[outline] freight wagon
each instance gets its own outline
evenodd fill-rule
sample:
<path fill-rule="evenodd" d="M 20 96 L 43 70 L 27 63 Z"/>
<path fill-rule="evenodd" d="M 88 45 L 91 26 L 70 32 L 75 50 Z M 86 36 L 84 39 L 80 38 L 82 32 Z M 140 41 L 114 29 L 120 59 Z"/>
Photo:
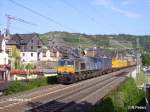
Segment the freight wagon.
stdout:
<path fill-rule="evenodd" d="M 124 59 L 112 59 L 112 67 L 114 71 L 122 68 L 128 67 L 128 60 Z"/>

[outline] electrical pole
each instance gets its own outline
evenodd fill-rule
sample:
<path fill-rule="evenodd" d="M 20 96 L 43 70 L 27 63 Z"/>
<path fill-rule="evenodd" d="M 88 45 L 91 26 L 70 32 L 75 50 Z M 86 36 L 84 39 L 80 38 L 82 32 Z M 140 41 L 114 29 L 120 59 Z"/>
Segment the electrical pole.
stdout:
<path fill-rule="evenodd" d="M 139 42 L 139 38 L 136 38 L 136 42 L 137 46 L 136 51 L 136 63 L 137 61 L 136 66 L 136 77 L 139 81 L 140 69 L 141 68 L 140 61 L 140 49 Z"/>
<path fill-rule="evenodd" d="M 78 48 L 79 58 L 81 55 L 81 49 L 80 38 L 81 34 L 79 37 L 79 50 Z"/>
<path fill-rule="evenodd" d="M 36 24 L 26 21 L 20 18 L 18 18 L 14 16 L 8 15 L 7 14 L 5 15 L 7 20 L 6 34 L 6 39 L 10 39 L 10 30 L 11 20 L 15 20 L 23 23 L 29 24 L 35 26 L 36 26 Z"/>
<path fill-rule="evenodd" d="M 10 24 L 11 24 L 10 20 L 11 20 L 9 16 L 7 15 L 6 14 L 7 24 L 5 31 L 5 38 L 6 40 L 10 39 Z"/>

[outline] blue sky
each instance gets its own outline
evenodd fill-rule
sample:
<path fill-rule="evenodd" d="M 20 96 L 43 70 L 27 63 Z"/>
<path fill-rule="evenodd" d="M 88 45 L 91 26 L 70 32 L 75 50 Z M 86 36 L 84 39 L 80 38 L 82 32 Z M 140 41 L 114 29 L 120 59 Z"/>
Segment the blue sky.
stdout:
<path fill-rule="evenodd" d="M 5 14 L 8 14 L 25 20 L 33 23 L 37 25 L 38 26 L 34 26 L 16 21 L 12 20 L 11 23 L 10 32 L 13 33 L 29 33 L 33 32 L 44 33 L 50 31 L 62 31 L 77 32 L 89 34 L 116 34 L 120 33 L 140 35 L 146 35 L 150 34 L 150 13 L 149 15 L 150 7 L 150 0 L 0 0 L 0 29 L 2 29 L 7 26 L 6 25 L 6 19 Z M 26 9 L 15 4 L 13 3 L 16 2 L 25 6 L 26 7 L 39 13 L 43 16 L 45 16 L 46 17 L 41 17 L 30 11 Z M 56 22 L 50 21 L 50 20 L 51 19 L 52 19 Z"/>

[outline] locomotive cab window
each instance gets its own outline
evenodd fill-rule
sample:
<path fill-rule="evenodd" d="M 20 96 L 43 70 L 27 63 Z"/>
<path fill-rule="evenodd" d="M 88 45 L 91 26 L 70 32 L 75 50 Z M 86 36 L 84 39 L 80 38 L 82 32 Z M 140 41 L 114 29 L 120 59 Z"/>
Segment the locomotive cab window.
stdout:
<path fill-rule="evenodd" d="M 61 66 L 74 66 L 74 61 L 70 60 L 61 60 L 57 63 Z"/>

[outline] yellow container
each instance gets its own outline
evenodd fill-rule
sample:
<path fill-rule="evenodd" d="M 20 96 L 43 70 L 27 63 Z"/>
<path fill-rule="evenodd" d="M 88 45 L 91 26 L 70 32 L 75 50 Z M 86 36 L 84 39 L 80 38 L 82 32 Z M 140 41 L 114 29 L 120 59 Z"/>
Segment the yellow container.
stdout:
<path fill-rule="evenodd" d="M 128 64 L 127 60 L 117 59 L 112 59 L 112 68 L 117 68 L 115 69 L 122 68 L 123 68 L 128 66 Z"/>

